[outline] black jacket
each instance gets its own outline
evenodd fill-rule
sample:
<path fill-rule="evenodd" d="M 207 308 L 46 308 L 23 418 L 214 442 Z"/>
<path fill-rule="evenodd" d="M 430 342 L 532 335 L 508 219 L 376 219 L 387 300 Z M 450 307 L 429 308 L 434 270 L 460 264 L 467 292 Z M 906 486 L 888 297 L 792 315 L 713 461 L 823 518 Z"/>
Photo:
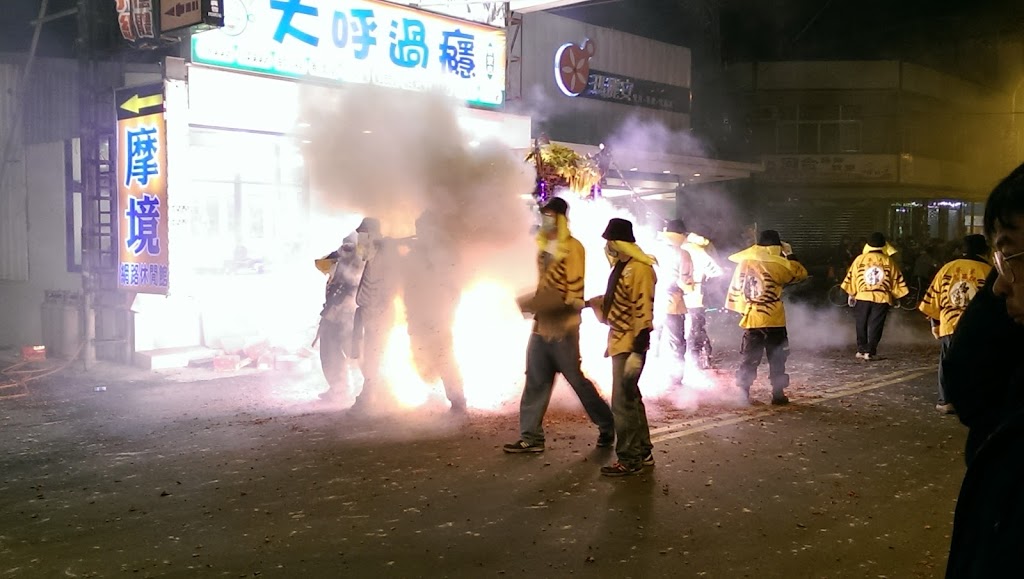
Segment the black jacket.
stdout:
<path fill-rule="evenodd" d="M 1020 410 L 1024 410 L 1024 366 L 1024 329 L 1007 315 L 1005 300 L 995 295 L 992 288 L 997 274 L 994 269 L 986 283 L 967 307 L 953 335 L 949 350 L 942 363 L 942 369 L 945 376 L 946 400 L 953 405 L 961 422 L 970 429 L 964 457 L 969 465 L 983 442 L 1006 420 Z"/>

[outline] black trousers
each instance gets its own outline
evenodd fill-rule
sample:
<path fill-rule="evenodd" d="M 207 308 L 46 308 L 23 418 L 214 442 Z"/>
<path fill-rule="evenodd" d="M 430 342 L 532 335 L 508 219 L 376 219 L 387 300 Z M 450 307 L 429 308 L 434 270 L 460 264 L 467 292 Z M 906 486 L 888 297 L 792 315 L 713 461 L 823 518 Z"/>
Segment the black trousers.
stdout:
<path fill-rule="evenodd" d="M 685 327 L 686 323 L 686 314 L 666 314 L 664 324 L 665 338 L 671 355 L 673 359 L 679 362 L 684 362 L 687 346 Z"/>
<path fill-rule="evenodd" d="M 769 367 L 769 379 L 772 387 L 773 397 L 781 397 L 785 388 L 789 386 L 789 377 L 786 371 L 785 367 L 789 352 L 788 333 L 785 327 L 774 328 L 748 329 L 744 332 L 741 345 L 741 363 L 736 375 L 737 385 L 749 394 L 750 388 L 756 378 L 757 370 L 763 354 L 767 355 Z"/>
<path fill-rule="evenodd" d="M 890 308 L 889 304 L 857 300 L 854 308 L 856 323 L 858 353 L 866 353 L 873 356 L 877 354 L 877 348 L 882 336 L 885 323 Z"/>

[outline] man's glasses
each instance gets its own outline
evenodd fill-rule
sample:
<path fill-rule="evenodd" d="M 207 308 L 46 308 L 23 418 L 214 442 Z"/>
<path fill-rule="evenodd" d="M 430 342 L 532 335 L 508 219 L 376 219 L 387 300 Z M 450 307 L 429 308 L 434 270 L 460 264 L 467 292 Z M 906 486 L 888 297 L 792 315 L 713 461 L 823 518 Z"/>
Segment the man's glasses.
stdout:
<path fill-rule="evenodd" d="M 1013 270 L 1008 261 L 1024 256 L 1024 252 L 1020 252 L 1006 256 L 1000 251 L 994 251 L 994 262 L 995 268 L 1000 276 L 1005 278 L 1008 282 L 1013 283 L 1015 282 L 1015 275 Z"/>

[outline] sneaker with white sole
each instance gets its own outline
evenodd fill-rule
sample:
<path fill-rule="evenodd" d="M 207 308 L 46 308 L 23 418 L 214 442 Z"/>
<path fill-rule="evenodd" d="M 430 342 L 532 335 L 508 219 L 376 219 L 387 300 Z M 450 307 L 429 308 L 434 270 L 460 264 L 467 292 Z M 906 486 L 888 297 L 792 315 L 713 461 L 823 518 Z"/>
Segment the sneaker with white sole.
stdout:
<path fill-rule="evenodd" d="M 945 404 L 937 404 L 935 408 L 941 413 L 949 415 L 950 414 L 955 414 L 956 412 L 952 404 L 947 403 Z"/>
<path fill-rule="evenodd" d="M 655 459 L 652 451 L 643 458 L 642 463 L 642 467 L 655 467 Z"/>
<path fill-rule="evenodd" d="M 519 440 L 514 443 L 504 445 L 503 448 L 504 452 L 509 453 L 538 453 L 543 452 L 545 448 L 543 443 L 529 443 L 523 440 Z"/>
<path fill-rule="evenodd" d="M 865 353 L 858 352 L 855 356 L 858 359 L 862 359 L 866 360 L 868 355 Z"/>

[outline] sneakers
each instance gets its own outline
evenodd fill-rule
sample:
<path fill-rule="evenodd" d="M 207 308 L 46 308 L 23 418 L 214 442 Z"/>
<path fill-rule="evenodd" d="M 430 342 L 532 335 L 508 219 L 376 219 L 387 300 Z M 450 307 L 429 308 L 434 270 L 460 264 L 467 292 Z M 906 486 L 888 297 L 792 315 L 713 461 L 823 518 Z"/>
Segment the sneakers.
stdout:
<path fill-rule="evenodd" d="M 950 414 L 955 414 L 956 412 L 952 404 L 947 403 L 945 404 L 937 404 L 935 408 L 941 413 L 949 415 Z"/>
<path fill-rule="evenodd" d="M 773 396 L 771 402 L 772 405 L 785 405 L 789 404 L 790 400 L 784 395 L 777 396 Z"/>
<path fill-rule="evenodd" d="M 858 359 L 868 360 L 867 359 L 868 354 L 860 352 L 857 352 L 854 356 Z"/>
<path fill-rule="evenodd" d="M 642 472 L 642 466 L 630 467 L 617 462 L 609 466 L 602 467 L 600 471 L 603 476 L 617 477 L 633 475 Z"/>
<path fill-rule="evenodd" d="M 653 452 L 649 452 L 642 460 L 642 467 L 655 467 L 655 459 L 653 455 Z"/>
<path fill-rule="evenodd" d="M 504 445 L 503 449 L 505 453 L 539 453 L 544 451 L 544 444 L 542 443 L 531 444 L 523 440 L 519 440 L 514 443 Z"/>
<path fill-rule="evenodd" d="M 877 354 L 863 353 L 857 353 L 856 358 L 868 361 L 876 360 L 880 359 Z"/>
<path fill-rule="evenodd" d="M 601 448 L 607 448 L 613 446 L 615 439 L 614 433 L 609 434 L 600 434 L 598 438 L 596 443 L 596 447 Z"/>

